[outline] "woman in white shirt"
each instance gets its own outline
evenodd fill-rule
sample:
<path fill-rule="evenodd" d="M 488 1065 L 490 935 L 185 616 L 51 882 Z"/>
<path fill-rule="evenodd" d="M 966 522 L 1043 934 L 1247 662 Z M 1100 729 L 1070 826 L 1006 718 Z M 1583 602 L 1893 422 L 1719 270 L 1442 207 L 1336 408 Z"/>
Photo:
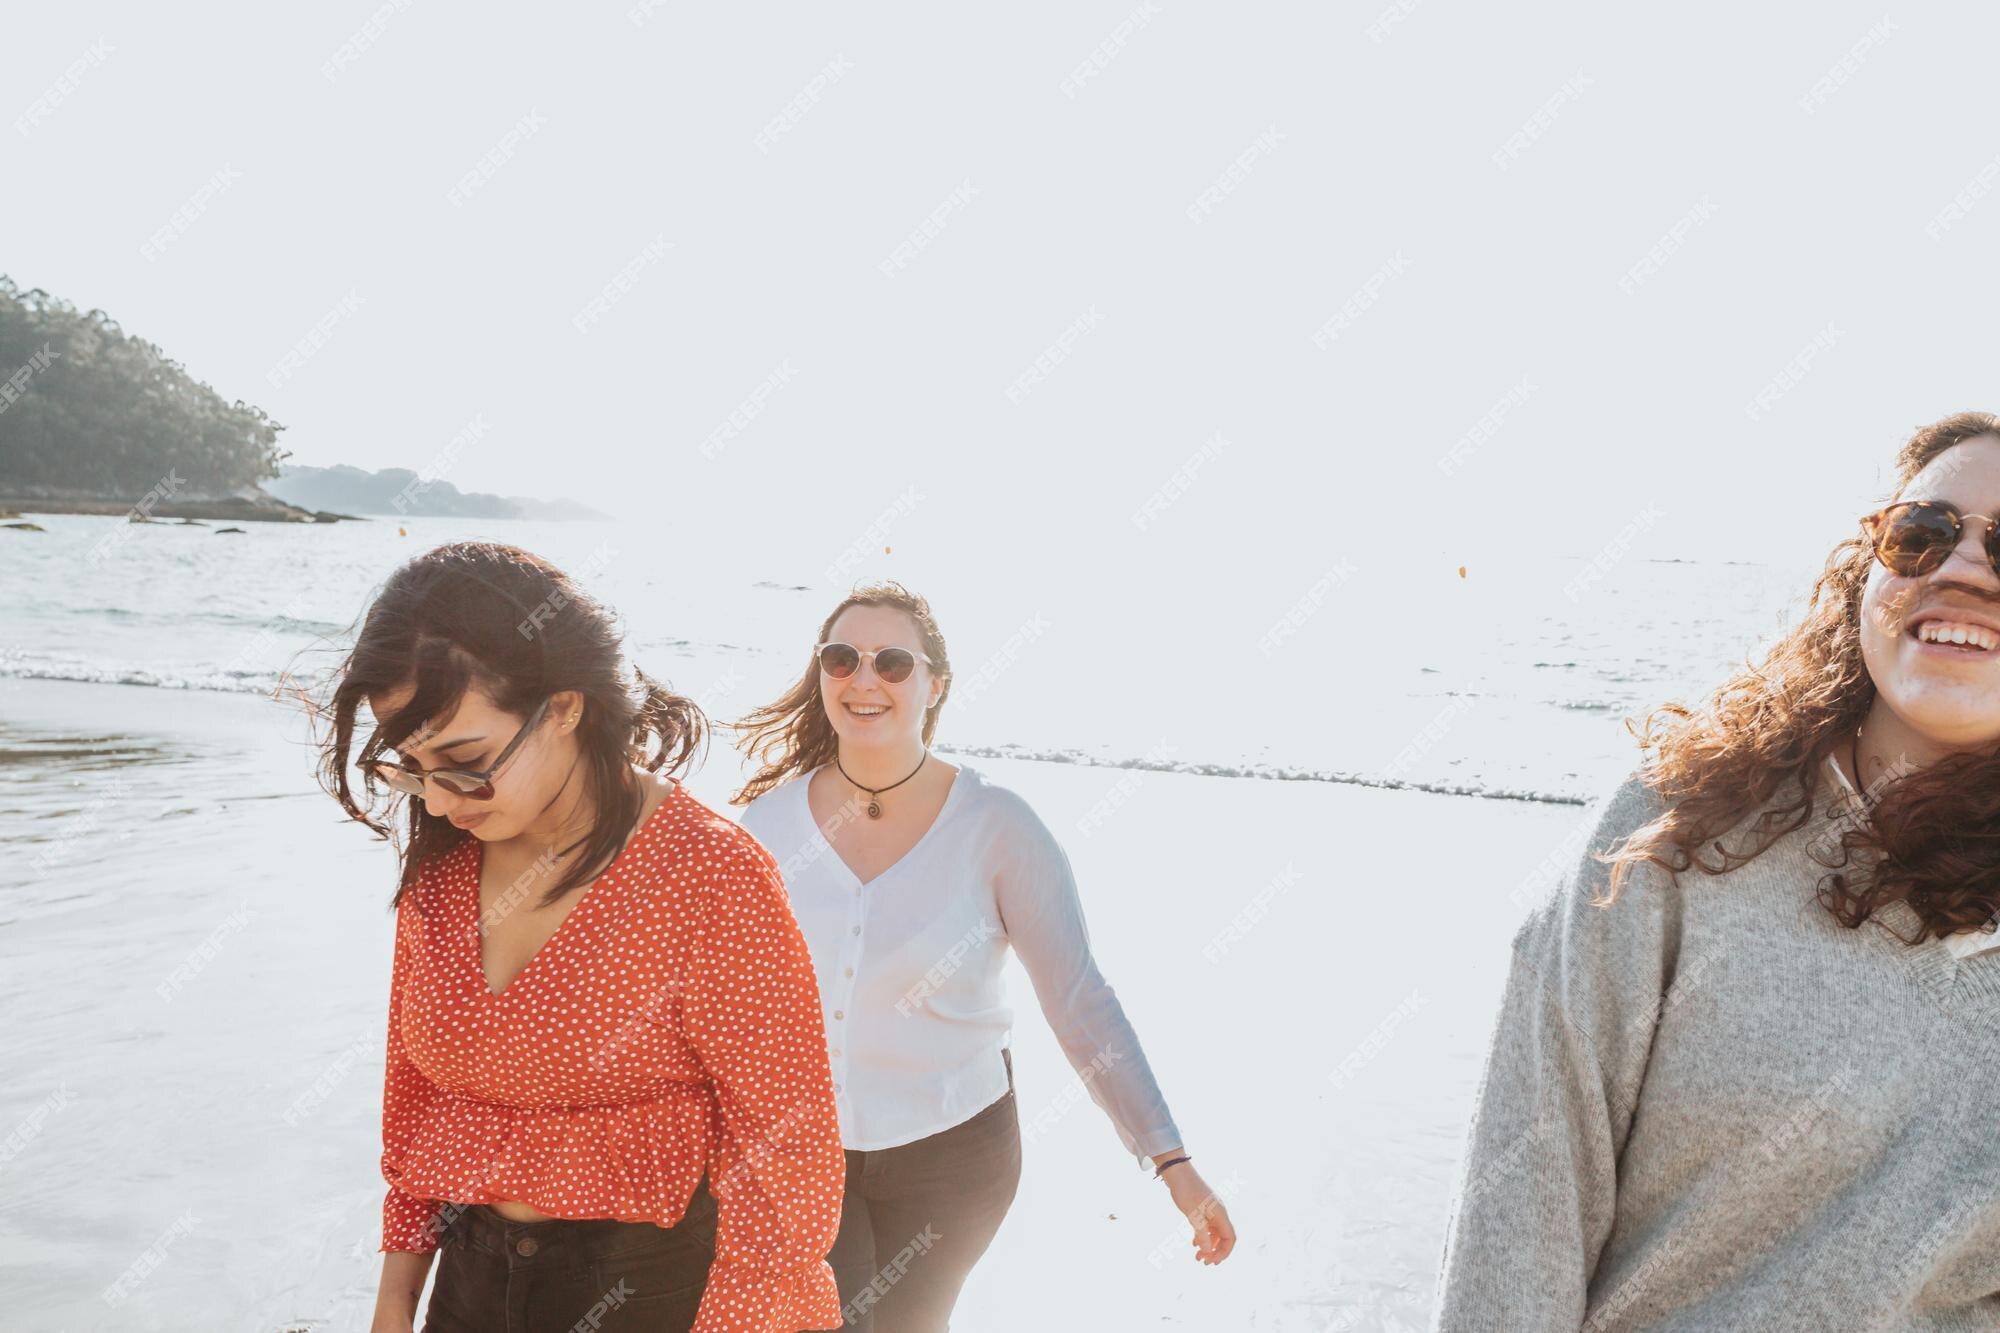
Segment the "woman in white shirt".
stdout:
<path fill-rule="evenodd" d="M 1002 968 L 1010 945 L 1020 957 L 1067 1058 L 1142 1169 L 1151 1164 L 1193 1226 L 1196 1257 L 1212 1265 L 1228 1255 L 1236 1239 L 1225 1209 L 1192 1165 L 1131 1025 L 1093 957 L 1067 856 L 1025 800 L 966 765 L 950 766 L 928 752 L 952 678 L 944 641 L 926 602 L 895 583 L 856 588 L 823 623 L 806 673 L 786 695 L 744 718 L 742 747 L 762 765 L 734 800 L 747 803 L 740 821 L 776 858 L 816 970 L 848 1171 L 832 1261 L 848 1328 L 880 1333 L 943 1330 L 966 1275 L 989 1244 L 1017 1191 L 1021 1156 Z"/>

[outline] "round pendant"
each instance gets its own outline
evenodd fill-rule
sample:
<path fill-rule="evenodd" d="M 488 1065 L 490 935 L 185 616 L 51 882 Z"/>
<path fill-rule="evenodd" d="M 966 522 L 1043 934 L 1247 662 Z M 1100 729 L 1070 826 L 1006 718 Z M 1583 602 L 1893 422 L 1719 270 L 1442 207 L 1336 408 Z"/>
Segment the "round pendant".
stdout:
<path fill-rule="evenodd" d="M 882 811 L 878 801 L 871 800 L 866 809 L 867 815 L 872 819 L 880 819 Z"/>

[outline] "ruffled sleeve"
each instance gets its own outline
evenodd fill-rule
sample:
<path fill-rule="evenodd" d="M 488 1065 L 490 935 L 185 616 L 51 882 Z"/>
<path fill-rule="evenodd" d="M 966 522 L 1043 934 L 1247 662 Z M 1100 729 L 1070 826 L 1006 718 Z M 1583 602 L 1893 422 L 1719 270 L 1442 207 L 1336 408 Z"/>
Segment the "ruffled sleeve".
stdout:
<path fill-rule="evenodd" d="M 687 1038 L 712 1083 L 719 1117 L 707 1174 L 719 1207 L 716 1252 L 693 1333 L 781 1333 L 841 1327 L 842 1317 L 834 1274 L 826 1256 L 837 1232 L 845 1168 L 818 992 L 807 944 L 795 921 L 776 862 L 746 834 L 699 890 L 698 922 L 682 1008 Z"/>
<path fill-rule="evenodd" d="M 415 1130 L 421 1124 L 436 1090 L 410 1059 L 404 1043 L 401 1024 L 403 995 L 411 973 L 410 961 L 418 922 L 410 894 L 406 893 L 398 905 L 387 1029 L 387 1049 L 382 1122 L 383 1144 L 381 1170 L 389 1186 L 384 1202 L 380 1252 L 399 1251 L 429 1253 L 439 1246 L 434 1219 L 441 1207 L 440 1201 L 415 1197 L 397 1187 Z"/>

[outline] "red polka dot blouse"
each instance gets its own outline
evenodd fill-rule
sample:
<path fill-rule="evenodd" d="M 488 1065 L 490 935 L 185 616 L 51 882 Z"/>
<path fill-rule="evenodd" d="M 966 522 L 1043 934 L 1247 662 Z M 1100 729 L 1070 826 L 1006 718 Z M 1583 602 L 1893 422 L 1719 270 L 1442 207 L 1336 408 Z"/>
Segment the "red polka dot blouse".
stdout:
<path fill-rule="evenodd" d="M 383 1118 L 383 1250 L 430 1252 L 457 1205 L 519 1199 L 557 1218 L 613 1218 L 671 1226 L 680 1219 L 705 1169 L 718 1203 L 718 1243 L 695 1333 L 836 1328 L 842 1319 L 828 1254 L 838 1227 L 845 1164 L 813 965 L 774 860 L 751 836 L 676 785 L 525 967 L 499 994 L 489 991 L 479 957 L 481 843 L 472 836 L 428 865 L 397 907 Z"/>

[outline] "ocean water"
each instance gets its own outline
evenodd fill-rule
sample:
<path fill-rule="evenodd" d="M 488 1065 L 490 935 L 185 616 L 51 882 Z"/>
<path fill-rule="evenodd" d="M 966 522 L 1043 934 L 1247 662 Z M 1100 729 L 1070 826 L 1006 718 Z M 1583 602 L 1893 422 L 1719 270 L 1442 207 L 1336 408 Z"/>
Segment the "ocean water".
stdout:
<path fill-rule="evenodd" d="M 1316 569 L 1262 569 L 1246 554 L 1198 578 L 1176 571 L 1077 572 L 942 550 L 824 556 L 763 541 L 746 550 L 678 548 L 655 524 L 385 519 L 315 526 L 249 524 L 242 535 L 92 516 L 41 516 L 45 534 L 0 532 L 0 675 L 133 683 L 171 689 L 268 693 L 283 673 L 327 671 L 374 590 L 398 563 L 441 541 L 479 537 L 522 545 L 569 569 L 622 616 L 632 659 L 725 721 L 779 694 L 802 671 L 819 622 L 853 580 L 891 576 L 929 597 L 950 644 L 956 680 L 937 741 L 943 751 L 1254 777 L 1360 783 L 1542 801 L 1579 802 L 1628 771 L 1637 752 L 1622 722 L 1672 698 L 1695 701 L 1776 635 L 1801 611 L 1814 566 L 1500 553 L 1465 569 L 1426 559 L 1335 561 Z"/>
<path fill-rule="evenodd" d="M 280 676 L 330 668 L 373 590 L 402 559 L 458 536 L 514 541 L 571 569 L 623 616 L 631 656 L 721 720 L 739 716 L 795 679 L 820 621 L 850 581 L 889 574 L 930 596 L 950 641 L 957 681 L 939 739 L 1026 794 L 1064 839 L 1089 902 L 1094 949 L 1135 1020 L 1210 1186 L 1223 1190 L 1244 1241 L 1216 1270 L 1184 1262 L 1185 1231 L 1074 1089 L 1024 976 L 1010 979 L 1026 1116 L 1080 1102 L 1032 1143 L 1019 1202 L 960 1306 L 967 1333 L 1044 1325 L 1051 1291 L 1088 1327 L 1405 1331 L 1425 1326 L 1454 1172 L 1523 886 L 1573 830 L 1572 808 L 1628 769 L 1635 752 L 1620 720 L 1670 697 L 1695 698 L 1795 616 L 1810 575 L 1762 565 L 1526 556 L 1432 569 L 1420 558 L 1349 574 L 1257 568 L 1249 555 L 1200 579 L 1138 572 L 1087 577 L 898 549 L 834 566 L 808 549 L 687 553 L 647 526 L 386 521 L 244 532 L 51 516 L 45 533 L 0 536 L 0 1004 L 19 1016 L 3 1056 L 25 1075 L 0 1088 L 15 1221 L 0 1220 L 0 1285 L 37 1327 L 326 1333 L 365 1328 L 379 1274 L 379 1080 L 393 859 L 316 789 L 306 728 L 293 710 L 256 704 Z M 721 750 L 690 785 L 720 809 L 739 769 Z M 1432 929 L 1416 956 L 1379 943 L 1407 929 L 1417 895 Z M 1114 792 L 1137 793 L 1101 824 L 1087 818 Z"/>

